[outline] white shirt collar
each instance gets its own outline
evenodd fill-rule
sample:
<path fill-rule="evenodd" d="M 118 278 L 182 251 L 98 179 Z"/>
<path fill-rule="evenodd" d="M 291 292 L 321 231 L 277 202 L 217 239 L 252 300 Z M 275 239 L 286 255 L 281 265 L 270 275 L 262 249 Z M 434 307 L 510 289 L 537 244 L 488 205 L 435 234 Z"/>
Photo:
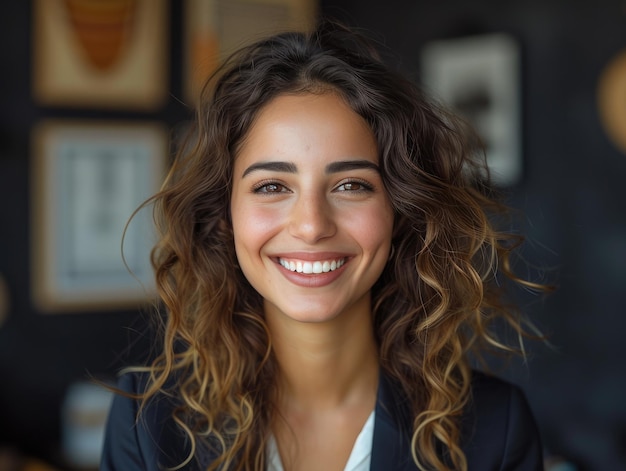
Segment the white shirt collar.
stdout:
<path fill-rule="evenodd" d="M 372 449 L 373 443 L 375 416 L 375 411 L 372 411 L 365 423 L 355 442 L 344 471 L 369 471 L 370 467 Z M 267 447 L 267 467 L 268 471 L 284 471 L 275 439 L 272 434 L 269 440 Z"/>

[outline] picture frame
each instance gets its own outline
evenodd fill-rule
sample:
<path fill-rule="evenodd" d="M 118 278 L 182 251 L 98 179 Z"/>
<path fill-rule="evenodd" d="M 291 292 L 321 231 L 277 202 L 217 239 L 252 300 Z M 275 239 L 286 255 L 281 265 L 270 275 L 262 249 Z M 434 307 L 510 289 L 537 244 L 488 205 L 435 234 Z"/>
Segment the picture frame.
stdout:
<path fill-rule="evenodd" d="M 519 43 L 510 35 L 503 33 L 487 34 L 429 41 L 421 50 L 420 61 L 422 83 L 426 91 L 439 101 L 466 119 L 477 132 L 485 146 L 486 157 L 492 183 L 501 187 L 510 187 L 520 182 L 523 176 L 522 131 L 522 112 L 521 55 Z"/>
<path fill-rule="evenodd" d="M 183 92 L 185 101 L 192 105 L 197 102 L 197 98 L 204 84 L 208 78 L 228 55 L 248 43 L 274 33 L 286 30 L 306 31 L 313 27 L 318 9 L 317 0 L 184 0 L 184 53 Z"/>
<path fill-rule="evenodd" d="M 168 73 L 169 43 L 168 0 L 33 0 L 33 48 L 32 87 L 34 100 L 40 105 L 84 108 L 88 107 L 130 110 L 153 111 L 166 103 L 169 90 Z"/>
<path fill-rule="evenodd" d="M 59 120 L 49 120 L 38 124 L 33 132 L 32 187 L 31 199 L 32 215 L 31 227 L 32 253 L 32 293 L 34 305 L 41 312 L 67 312 L 132 308 L 151 302 L 156 295 L 150 260 L 150 251 L 155 242 L 151 210 L 148 206 L 135 213 L 143 202 L 158 191 L 162 181 L 169 144 L 166 129 L 157 122 L 82 122 Z"/>

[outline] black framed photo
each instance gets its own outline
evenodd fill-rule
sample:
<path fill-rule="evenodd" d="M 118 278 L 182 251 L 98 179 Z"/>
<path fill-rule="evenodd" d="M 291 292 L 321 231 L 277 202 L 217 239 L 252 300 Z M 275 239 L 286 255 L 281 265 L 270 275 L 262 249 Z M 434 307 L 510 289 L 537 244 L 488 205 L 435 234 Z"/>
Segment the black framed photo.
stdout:
<path fill-rule="evenodd" d="M 424 87 L 433 96 L 465 118 L 475 129 L 485 145 L 487 161 L 493 183 L 505 187 L 518 183 L 523 177 L 522 132 L 520 49 L 518 42 L 511 36 L 502 33 L 489 34 L 438 40 L 427 43 L 421 51 L 421 76 Z"/>

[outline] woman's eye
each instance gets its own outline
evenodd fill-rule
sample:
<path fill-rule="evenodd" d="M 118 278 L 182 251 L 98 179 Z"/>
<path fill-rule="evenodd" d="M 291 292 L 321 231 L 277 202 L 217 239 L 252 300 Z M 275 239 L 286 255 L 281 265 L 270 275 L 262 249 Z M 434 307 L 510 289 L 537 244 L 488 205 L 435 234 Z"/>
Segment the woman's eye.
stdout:
<path fill-rule="evenodd" d="M 371 191 L 372 187 L 362 182 L 354 181 L 346 182 L 342 184 L 337 187 L 338 191 L 358 192 L 359 191 Z"/>
<path fill-rule="evenodd" d="M 254 189 L 255 194 L 256 193 L 280 193 L 286 191 L 286 188 L 282 185 L 278 183 L 266 183 L 258 186 Z"/>

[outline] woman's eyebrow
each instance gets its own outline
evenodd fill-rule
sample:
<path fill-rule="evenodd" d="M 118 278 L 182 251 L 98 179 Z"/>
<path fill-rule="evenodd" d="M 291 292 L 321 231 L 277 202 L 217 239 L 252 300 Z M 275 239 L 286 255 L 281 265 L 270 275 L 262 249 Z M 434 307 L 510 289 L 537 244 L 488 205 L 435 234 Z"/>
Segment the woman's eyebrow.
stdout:
<path fill-rule="evenodd" d="M 251 173 L 255 171 L 263 170 L 280 172 L 293 173 L 297 173 L 297 168 L 295 164 L 289 162 L 275 161 L 270 161 L 266 162 L 258 162 L 251 165 L 245 169 L 242 175 L 242 178 Z"/>
<path fill-rule="evenodd" d="M 326 166 L 325 170 L 327 174 L 340 172 L 344 171 L 364 169 L 368 169 L 373 170 L 378 173 L 380 172 L 378 165 L 372 161 L 363 159 L 364 160 L 351 160 L 332 162 Z"/>
<path fill-rule="evenodd" d="M 379 169 L 378 165 L 371 161 L 363 159 L 357 160 L 349 160 L 333 162 L 329 164 L 325 167 L 325 172 L 329 174 L 352 170 L 367 169 L 373 170 L 379 173 Z M 251 165 L 245 169 L 242 175 L 242 178 L 253 172 L 262 170 L 289 173 L 297 173 L 298 171 L 297 167 L 294 163 L 282 161 L 268 161 L 264 162 L 258 162 Z"/>

